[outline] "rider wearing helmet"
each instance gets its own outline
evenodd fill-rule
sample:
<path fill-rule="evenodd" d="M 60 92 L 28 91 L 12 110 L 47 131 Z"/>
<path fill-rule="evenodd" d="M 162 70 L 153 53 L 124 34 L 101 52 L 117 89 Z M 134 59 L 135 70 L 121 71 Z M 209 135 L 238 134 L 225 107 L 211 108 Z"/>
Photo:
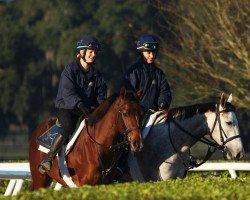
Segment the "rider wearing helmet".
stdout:
<path fill-rule="evenodd" d="M 170 105 L 172 98 L 170 87 L 163 71 L 157 67 L 156 67 L 154 62 L 156 58 L 159 48 L 159 41 L 154 35 L 146 34 L 140 37 L 137 42 L 137 50 L 139 53 L 140 57 L 137 62 L 130 67 L 127 72 L 123 79 L 123 83 L 125 87 L 135 92 L 136 91 L 143 90 L 140 99 L 140 103 L 144 108 L 146 112 L 151 109 L 152 110 L 163 110 L 167 111 Z M 129 171 L 127 160 L 128 156 L 128 152 L 124 152 L 121 157 L 118 163 L 118 172 L 116 176 L 120 179 L 121 178 L 127 180 L 126 176 Z"/>
<path fill-rule="evenodd" d="M 51 146 L 50 150 L 46 157 L 41 163 L 39 167 L 39 171 L 43 174 L 51 169 L 52 165 L 52 161 L 54 157 L 60 150 L 62 146 L 69 137 L 73 132 L 76 127 L 75 127 L 78 120 L 81 115 L 85 117 L 96 107 L 100 104 L 106 99 L 107 95 L 107 87 L 103 77 L 100 72 L 97 71 L 93 65 L 96 58 L 98 52 L 101 48 L 100 44 L 96 38 L 92 36 L 85 35 L 81 37 L 76 46 L 76 59 L 65 67 L 61 75 L 57 96 L 55 102 L 55 106 L 58 110 L 58 121 L 61 126 L 63 131 L 59 133 L 54 139 Z"/>
<path fill-rule="evenodd" d="M 170 87 L 166 78 L 162 70 L 155 66 L 155 61 L 160 45 L 158 39 L 154 35 L 148 34 L 144 34 L 138 39 L 137 44 L 137 49 L 140 55 L 140 57 L 138 61 L 130 67 L 126 74 L 124 78 L 124 83 L 126 87 L 135 91 L 142 89 L 142 93 L 140 101 L 142 106 L 147 110 L 151 109 L 154 110 L 166 110 L 169 108 L 172 98 Z"/>

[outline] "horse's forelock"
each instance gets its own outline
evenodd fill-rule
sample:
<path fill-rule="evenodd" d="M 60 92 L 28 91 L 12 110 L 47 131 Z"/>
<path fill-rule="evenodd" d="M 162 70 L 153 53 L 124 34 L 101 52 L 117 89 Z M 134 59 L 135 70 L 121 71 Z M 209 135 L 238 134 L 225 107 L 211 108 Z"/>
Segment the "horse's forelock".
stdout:
<path fill-rule="evenodd" d="M 225 105 L 225 111 L 228 112 L 233 111 L 234 113 L 236 109 L 234 105 L 233 106 L 230 102 L 226 102 Z"/>

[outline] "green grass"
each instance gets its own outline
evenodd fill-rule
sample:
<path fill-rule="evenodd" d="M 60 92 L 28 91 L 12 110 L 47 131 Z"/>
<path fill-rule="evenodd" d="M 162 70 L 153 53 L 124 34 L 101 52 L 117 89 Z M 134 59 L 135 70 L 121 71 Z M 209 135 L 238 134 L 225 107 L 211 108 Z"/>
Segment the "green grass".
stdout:
<path fill-rule="evenodd" d="M 38 192 L 32 192 L 26 191 L 30 182 L 26 183 L 26 189 L 24 190 L 16 196 L 12 197 L 6 197 L 0 196 L 0 199 L 11 199 L 15 200 L 20 199 L 20 200 L 43 199 L 50 200 L 54 199 L 67 200 L 90 199 L 97 200 L 134 200 L 153 200 L 157 199 L 176 200 L 190 199 L 195 200 L 205 199 L 214 200 L 226 200 L 230 199 L 235 200 L 245 200 L 250 199 L 250 177 L 248 173 L 240 173 L 238 178 L 234 179 L 230 178 L 228 173 L 224 172 L 218 176 L 214 176 L 214 173 L 199 173 L 191 172 L 186 179 L 179 179 L 162 182 L 155 182 L 141 183 L 135 182 L 123 184 L 119 183 L 111 185 L 91 186 L 84 186 L 80 188 L 63 188 L 59 191 L 55 191 L 51 188 L 47 189 L 43 189 Z"/>

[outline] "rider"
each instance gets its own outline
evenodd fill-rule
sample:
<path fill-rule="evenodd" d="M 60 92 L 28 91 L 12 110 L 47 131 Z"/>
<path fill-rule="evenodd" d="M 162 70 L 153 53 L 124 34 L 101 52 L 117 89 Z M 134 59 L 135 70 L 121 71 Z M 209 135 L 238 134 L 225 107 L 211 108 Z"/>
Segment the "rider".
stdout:
<path fill-rule="evenodd" d="M 146 112 L 150 114 L 149 110 L 153 110 L 155 111 L 159 110 L 167 112 L 171 103 L 172 97 L 170 87 L 166 78 L 164 72 L 155 65 L 155 61 L 160 45 L 158 39 L 153 35 L 149 34 L 145 34 L 138 38 L 137 45 L 137 50 L 140 56 L 137 62 L 132 65 L 128 70 L 123 80 L 125 87 L 135 92 L 141 90 L 143 91 L 140 98 L 140 102 Z M 127 163 L 128 152 L 125 152 L 122 156 L 118 163 L 118 170 L 122 170 L 121 174 L 128 174 L 129 170 Z"/>
<path fill-rule="evenodd" d="M 138 39 L 137 44 L 137 49 L 140 55 L 140 57 L 138 61 L 130 67 L 126 74 L 124 78 L 124 83 L 126 87 L 135 91 L 142 90 L 142 93 L 140 101 L 142 106 L 144 107 L 146 111 L 150 109 L 155 110 L 165 110 L 167 111 L 171 103 L 172 97 L 170 87 L 166 78 L 164 72 L 155 65 L 155 61 L 159 48 L 159 42 L 157 38 L 153 35 L 149 34 L 144 34 Z"/>
<path fill-rule="evenodd" d="M 46 158 L 42 161 L 39 167 L 39 171 L 42 173 L 49 172 L 52 166 L 52 161 L 54 157 L 60 150 L 62 146 L 69 137 L 73 132 L 76 127 L 76 123 L 82 114 L 85 118 L 91 111 L 105 100 L 107 96 L 107 87 L 104 79 L 101 73 L 97 71 L 93 65 L 96 58 L 97 54 L 101 47 L 99 41 L 95 37 L 87 35 L 83 35 L 77 43 L 76 50 L 76 59 L 65 67 L 61 75 L 57 96 L 55 102 L 55 106 L 58 110 L 58 115 L 57 115 L 59 123 L 61 126 L 63 131 L 59 133 L 54 139 L 51 146 Z"/>

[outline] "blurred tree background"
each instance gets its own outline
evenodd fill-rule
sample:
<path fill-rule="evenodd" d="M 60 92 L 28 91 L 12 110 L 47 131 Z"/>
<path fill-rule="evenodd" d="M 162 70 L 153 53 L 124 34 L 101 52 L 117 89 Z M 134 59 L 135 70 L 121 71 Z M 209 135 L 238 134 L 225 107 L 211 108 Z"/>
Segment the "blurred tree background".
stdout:
<path fill-rule="evenodd" d="M 46 0 L 42 1 L 32 0 L 24 0 L 20 1 L 0 2 L 0 108 L 0 151 L 5 153 L 0 154 L 0 159 L 11 158 L 27 158 L 28 137 L 40 121 L 47 117 L 55 114 L 54 101 L 57 91 L 59 77 L 64 65 L 72 61 L 75 55 L 76 43 L 83 34 L 90 34 L 96 36 L 103 45 L 95 66 L 104 74 L 107 81 L 110 94 L 117 90 L 122 76 L 126 69 L 138 56 L 135 47 L 136 40 L 141 34 L 150 33 L 157 35 L 161 40 L 161 46 L 157 62 L 160 67 L 165 71 L 173 92 L 173 102 L 172 107 L 219 100 L 221 92 L 228 94 L 233 93 L 234 103 L 238 108 L 237 112 L 245 150 L 250 151 L 250 126 L 249 122 L 250 116 L 250 60 L 249 56 L 250 44 L 250 2 L 246 0 L 216 0 L 212 1 L 198 0 L 191 1 L 187 0 L 170 1 L 158 0 L 98 0 L 86 1 Z M 23 154 L 19 153 L 21 149 L 25 150 Z M 13 155 L 8 153 L 13 151 Z"/>

